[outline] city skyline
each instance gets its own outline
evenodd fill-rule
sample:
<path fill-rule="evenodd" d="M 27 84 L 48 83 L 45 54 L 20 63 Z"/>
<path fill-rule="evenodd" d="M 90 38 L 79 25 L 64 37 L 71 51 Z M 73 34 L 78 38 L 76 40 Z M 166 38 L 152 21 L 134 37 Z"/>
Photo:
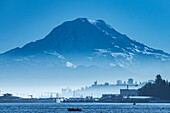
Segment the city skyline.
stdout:
<path fill-rule="evenodd" d="M 30 92 L 28 88 L 27 92 L 24 92 L 20 93 L 16 90 L 10 91 L 7 90 L 9 89 L 4 90 L 0 89 L 0 95 L 7 94 L 5 93 L 10 93 L 14 95 L 15 96 L 17 96 L 25 98 L 31 98 L 31 96 L 32 94 L 32 97 L 41 98 L 46 98 L 51 97 L 51 94 L 54 98 L 55 97 L 57 93 L 60 97 L 66 97 L 61 93 L 63 93 L 62 90 L 65 90 L 66 92 L 70 92 L 69 96 L 67 97 L 74 97 L 73 94 L 74 91 L 77 91 L 91 87 L 96 85 L 97 87 L 97 85 L 100 86 L 107 86 L 109 85 L 114 86 L 121 85 L 126 86 L 123 88 L 127 88 L 127 85 L 141 85 L 142 86 L 148 82 L 154 83 L 153 82 L 152 78 L 151 80 L 142 81 L 135 81 L 133 78 L 133 80 L 133 84 L 131 83 L 127 83 L 129 82 L 129 79 L 132 79 L 132 78 L 129 78 L 128 80 L 120 80 L 122 81 L 122 84 L 118 84 L 118 81 L 121 79 L 117 80 L 113 81 L 115 82 L 107 82 L 109 81 L 102 82 L 94 81 L 93 83 L 89 83 L 89 85 L 87 85 L 87 84 L 81 87 L 79 87 L 79 86 L 75 88 L 67 86 L 66 87 L 58 88 L 56 86 L 56 90 L 48 90 L 48 87 L 45 92 L 35 93 L 31 93 L 31 89 L 30 88 Z M 85 95 L 87 96 L 82 96 L 84 97 L 89 96 L 91 95 Z M 137 82 L 137 84 L 135 83 Z M 131 90 L 131 86 L 130 87 Z M 118 88 L 117 90 L 119 90 Z M 78 95 L 77 97 L 79 97 Z"/>

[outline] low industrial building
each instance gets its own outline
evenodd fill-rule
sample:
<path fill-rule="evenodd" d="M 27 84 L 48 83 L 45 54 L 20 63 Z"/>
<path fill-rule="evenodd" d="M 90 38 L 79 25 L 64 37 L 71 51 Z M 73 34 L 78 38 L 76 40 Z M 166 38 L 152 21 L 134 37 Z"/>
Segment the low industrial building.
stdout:
<path fill-rule="evenodd" d="M 123 96 L 116 94 L 103 94 L 101 98 L 98 100 L 101 102 L 121 102 L 123 98 Z"/>
<path fill-rule="evenodd" d="M 138 96 L 138 90 L 136 89 L 120 89 L 120 95 L 123 96 Z"/>

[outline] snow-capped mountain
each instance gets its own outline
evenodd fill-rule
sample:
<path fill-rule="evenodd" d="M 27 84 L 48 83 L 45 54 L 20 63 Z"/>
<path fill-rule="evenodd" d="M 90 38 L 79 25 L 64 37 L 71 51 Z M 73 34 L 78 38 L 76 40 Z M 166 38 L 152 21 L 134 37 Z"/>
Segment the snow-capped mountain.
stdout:
<path fill-rule="evenodd" d="M 142 65 L 146 63 L 161 63 L 169 64 L 170 58 L 170 54 L 167 53 L 161 50 L 154 49 L 136 41 L 130 38 L 125 35 L 118 32 L 113 28 L 102 20 L 92 20 L 84 18 L 79 18 L 72 21 L 67 21 L 55 28 L 44 38 L 27 44 L 21 48 L 16 48 L 8 51 L 0 55 L 0 65 L 18 65 L 37 66 L 42 65 L 50 67 L 70 67 L 68 68 L 88 67 L 92 66 L 103 68 L 115 68 L 117 67 L 126 68 L 133 65 Z"/>

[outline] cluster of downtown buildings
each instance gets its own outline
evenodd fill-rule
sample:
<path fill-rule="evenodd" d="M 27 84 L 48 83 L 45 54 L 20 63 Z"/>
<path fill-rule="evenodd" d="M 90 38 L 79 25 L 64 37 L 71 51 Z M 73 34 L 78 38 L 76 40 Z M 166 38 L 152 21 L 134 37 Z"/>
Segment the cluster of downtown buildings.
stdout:
<path fill-rule="evenodd" d="M 133 92 L 134 91 L 140 88 L 146 84 L 147 82 L 140 83 L 134 82 L 135 81 L 131 78 L 130 77 L 126 83 L 126 81 L 122 82 L 121 80 L 117 80 L 117 83 L 115 84 L 110 84 L 107 82 L 103 84 L 98 84 L 98 82 L 97 81 L 93 82 L 95 83 L 89 86 L 83 87 L 82 88 L 77 90 L 73 90 L 69 88 L 63 89 L 62 90 L 60 95 L 63 97 L 69 98 L 71 97 L 75 98 L 76 97 L 81 97 L 79 98 L 91 96 L 94 97 L 100 97 L 104 94 L 119 94 L 125 91 L 126 92 L 127 87 L 132 90 L 133 88 Z M 155 82 L 152 80 L 148 81 L 151 82 Z"/>
<path fill-rule="evenodd" d="M 106 82 L 107 83 L 102 84 L 98 84 L 97 81 L 93 82 L 95 83 L 87 87 L 76 90 L 72 90 L 68 88 L 62 90 L 61 94 L 56 93 L 56 95 L 54 98 L 53 96 L 46 98 L 23 98 L 15 96 L 14 96 L 11 94 L 5 94 L 2 96 L 0 96 L 0 103 L 47 103 L 66 102 L 105 102 L 116 103 L 135 102 L 167 102 L 169 103 L 170 101 L 165 100 L 160 100 L 156 98 L 143 96 L 139 96 L 138 93 L 138 89 L 145 85 L 148 82 L 155 82 L 152 80 L 150 80 L 146 82 L 141 83 L 134 82 L 132 78 L 131 78 L 126 82 L 122 82 L 121 80 L 117 80 L 117 83 L 115 84 L 110 84 Z"/>
<path fill-rule="evenodd" d="M 62 95 L 68 96 L 72 94 L 72 96 L 64 99 L 63 102 L 67 102 L 65 103 L 71 102 L 69 103 L 76 102 L 90 102 L 109 103 L 170 103 L 170 100 L 161 100 L 158 98 L 147 96 L 139 96 L 138 93 L 138 89 L 145 85 L 148 82 L 154 83 L 154 80 L 150 80 L 146 82 L 141 83 L 134 82 L 132 78 L 131 78 L 126 82 L 122 82 L 121 80 L 117 80 L 117 84 L 110 84 L 106 82 L 107 83 L 102 84 L 98 84 L 96 80 L 91 86 L 72 91 L 71 89 L 62 89 Z"/>

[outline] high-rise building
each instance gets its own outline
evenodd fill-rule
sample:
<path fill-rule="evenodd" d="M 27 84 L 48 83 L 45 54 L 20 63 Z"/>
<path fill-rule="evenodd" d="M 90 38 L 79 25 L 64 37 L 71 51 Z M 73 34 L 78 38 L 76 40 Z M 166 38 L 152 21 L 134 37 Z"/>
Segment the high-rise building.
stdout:
<path fill-rule="evenodd" d="M 109 83 L 107 82 L 106 81 L 104 85 L 106 86 L 109 86 Z"/>
<path fill-rule="evenodd" d="M 125 80 L 123 84 L 126 85 L 126 81 Z"/>
<path fill-rule="evenodd" d="M 95 80 L 94 85 L 97 85 L 97 81 L 96 82 Z"/>
<path fill-rule="evenodd" d="M 117 85 L 121 85 L 122 83 L 122 81 L 121 80 L 117 80 Z"/>
<path fill-rule="evenodd" d="M 133 79 L 131 78 L 128 79 L 128 84 L 131 85 L 133 85 Z"/>

